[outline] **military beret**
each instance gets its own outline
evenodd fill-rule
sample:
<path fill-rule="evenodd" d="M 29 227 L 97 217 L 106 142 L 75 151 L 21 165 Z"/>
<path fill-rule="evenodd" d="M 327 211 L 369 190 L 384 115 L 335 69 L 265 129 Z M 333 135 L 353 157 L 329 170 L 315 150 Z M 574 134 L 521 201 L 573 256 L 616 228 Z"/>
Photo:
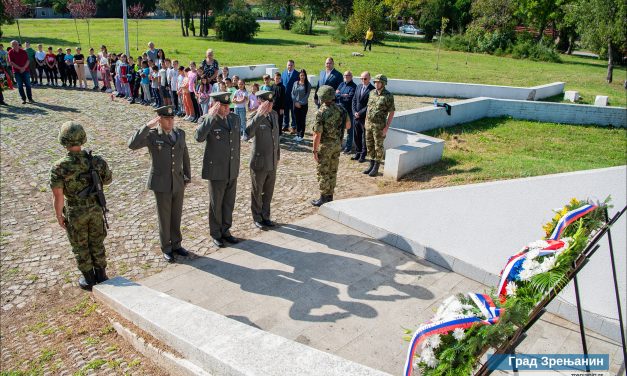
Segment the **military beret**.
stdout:
<path fill-rule="evenodd" d="M 264 100 L 267 101 L 272 101 L 273 99 L 273 92 L 271 91 L 263 90 L 259 90 L 256 95 L 258 99 Z"/>
<path fill-rule="evenodd" d="M 382 74 L 379 74 L 375 76 L 374 81 L 375 82 L 379 81 L 382 82 L 387 85 L 388 80 L 386 76 Z"/>
<path fill-rule="evenodd" d="M 214 93 L 211 93 L 210 96 L 214 101 L 218 101 L 223 104 L 230 104 L 231 102 L 231 93 L 227 92 L 218 92 Z"/>
<path fill-rule="evenodd" d="M 166 116 L 173 117 L 175 116 L 174 107 L 174 106 L 169 105 L 167 106 L 163 106 L 156 109 L 155 110 L 158 116 Z"/>

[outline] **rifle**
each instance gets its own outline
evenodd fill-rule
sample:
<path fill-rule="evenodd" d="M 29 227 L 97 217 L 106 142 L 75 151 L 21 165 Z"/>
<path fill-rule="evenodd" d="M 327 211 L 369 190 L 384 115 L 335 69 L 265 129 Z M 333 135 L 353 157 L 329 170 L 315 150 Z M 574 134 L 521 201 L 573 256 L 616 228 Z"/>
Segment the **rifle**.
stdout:
<path fill-rule="evenodd" d="M 91 149 L 88 153 L 88 158 L 90 165 L 88 174 L 89 174 L 91 180 L 91 184 L 84 189 L 79 193 L 79 197 L 85 199 L 91 196 L 96 196 L 98 204 L 101 206 L 103 215 L 104 222 L 106 229 L 110 229 L 109 228 L 107 217 L 108 210 L 106 200 L 103 189 L 103 185 L 100 177 L 94 166 L 92 152 Z"/>

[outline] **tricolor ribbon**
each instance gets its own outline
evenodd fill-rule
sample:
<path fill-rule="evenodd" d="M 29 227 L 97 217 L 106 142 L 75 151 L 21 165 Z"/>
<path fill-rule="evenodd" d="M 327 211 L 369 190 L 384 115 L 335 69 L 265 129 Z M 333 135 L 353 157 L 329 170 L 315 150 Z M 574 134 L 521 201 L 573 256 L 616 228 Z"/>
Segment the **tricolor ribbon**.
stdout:
<path fill-rule="evenodd" d="M 560 219 L 555 228 L 549 239 L 554 240 L 558 240 L 561 236 L 564 230 L 571 224 L 580 218 L 584 216 L 597 209 L 598 206 L 587 204 L 579 208 L 571 211 L 567 213 Z"/>
<path fill-rule="evenodd" d="M 468 293 L 469 296 L 478 307 L 484 315 L 484 319 L 471 315 L 459 315 L 450 320 L 441 320 L 433 322 L 429 322 L 420 326 L 411 339 L 404 371 L 404 376 L 411 376 L 413 371 L 413 360 L 415 352 L 419 345 L 431 336 L 438 334 L 443 334 L 448 333 L 458 328 L 465 329 L 477 324 L 487 325 L 491 325 L 497 322 L 501 313 L 501 309 L 497 308 L 490 296 L 485 294 Z"/>
<path fill-rule="evenodd" d="M 515 255 L 510 257 L 503 270 L 501 273 L 501 278 L 497 290 L 502 302 L 503 303 L 507 294 L 506 289 L 508 281 L 513 281 L 515 276 L 511 274 L 514 267 L 518 262 L 523 262 L 527 257 L 529 249 L 530 248 L 526 247 L 522 251 Z M 538 257 L 550 255 L 556 253 L 556 251 L 562 249 L 566 244 L 560 240 L 547 240 L 548 245 L 544 247 L 538 252 Z"/>

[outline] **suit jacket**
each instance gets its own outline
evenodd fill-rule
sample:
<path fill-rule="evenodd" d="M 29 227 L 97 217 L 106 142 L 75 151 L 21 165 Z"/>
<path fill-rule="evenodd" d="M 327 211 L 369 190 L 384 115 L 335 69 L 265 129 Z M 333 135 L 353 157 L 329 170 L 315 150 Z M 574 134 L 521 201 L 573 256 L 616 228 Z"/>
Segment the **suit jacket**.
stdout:
<path fill-rule="evenodd" d="M 136 150 L 145 147 L 147 147 L 152 159 L 152 163 L 147 183 L 147 188 L 156 192 L 177 192 L 184 189 L 185 183 L 191 181 L 191 174 L 190 161 L 184 132 L 185 131 L 175 126 L 172 131 L 176 136 L 176 142 L 173 142 L 160 126 L 151 129 L 144 125 L 129 139 L 128 143 L 129 149 Z"/>
<path fill-rule="evenodd" d="M 364 123 L 367 109 L 368 100 L 370 91 L 376 89 L 370 82 L 364 91 L 363 95 L 361 94 L 362 88 L 365 85 L 361 84 L 357 85 L 353 99 L 352 106 L 352 110 L 353 116 L 356 111 L 359 115 L 359 118 L 355 120 Z"/>
<path fill-rule="evenodd" d="M 351 119 L 353 118 L 354 114 L 352 111 L 352 105 L 354 96 L 356 92 L 355 92 L 357 85 L 351 80 L 349 83 L 343 82 L 339 85 L 336 94 L 336 103 L 340 104 L 348 113 Z"/>
<path fill-rule="evenodd" d="M 290 91 L 293 86 L 294 82 L 298 81 L 299 77 L 299 72 L 294 69 L 291 74 L 291 77 L 288 77 L 288 72 L 286 68 L 282 73 L 281 76 L 282 83 L 285 88 L 290 88 Z M 292 99 L 290 95 L 285 95 L 284 98 L 285 109 L 290 109 L 292 106 Z"/>
<path fill-rule="evenodd" d="M 279 129 L 281 125 L 278 122 L 278 115 L 275 111 L 271 111 L 267 116 L 259 116 L 255 114 L 248 120 L 245 134 L 248 139 L 253 138 L 253 145 L 250 163 L 250 168 L 256 171 L 271 171 L 276 169 L 280 158 L 280 140 Z"/>
<path fill-rule="evenodd" d="M 326 70 L 323 70 L 319 73 L 318 80 L 314 96 L 314 100 L 318 99 L 317 93 L 320 87 L 324 85 L 332 86 L 335 91 L 343 81 L 343 77 L 341 73 L 334 68 L 329 75 L 326 75 Z M 324 76 L 324 81 L 323 79 Z"/>
<path fill-rule="evenodd" d="M 206 142 L 205 150 L 203 158 L 202 178 L 208 180 L 231 180 L 237 178 L 239 173 L 240 159 L 240 121 L 239 116 L 231 112 L 224 120 L 218 116 L 209 116 L 205 117 L 200 126 L 196 129 L 195 136 L 196 141 L 201 142 Z"/>

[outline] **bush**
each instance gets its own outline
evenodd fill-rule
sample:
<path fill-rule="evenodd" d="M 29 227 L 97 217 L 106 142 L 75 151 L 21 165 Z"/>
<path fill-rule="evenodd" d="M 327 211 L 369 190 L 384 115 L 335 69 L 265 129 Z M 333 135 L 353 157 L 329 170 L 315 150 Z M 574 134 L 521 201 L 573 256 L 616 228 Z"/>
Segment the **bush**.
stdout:
<path fill-rule="evenodd" d="M 473 51 L 476 49 L 476 43 L 470 39 L 467 35 L 463 34 L 457 34 L 450 36 L 444 36 L 442 40 L 442 45 L 445 49 L 464 52 Z"/>
<path fill-rule="evenodd" d="M 511 46 L 514 39 L 513 33 L 503 32 L 497 32 L 489 32 L 482 35 L 477 41 L 476 51 L 479 52 L 492 53 L 498 49 L 502 51 L 508 51 Z"/>
<path fill-rule="evenodd" d="M 293 15 L 285 15 L 281 17 L 280 21 L 280 25 L 281 29 L 286 30 L 290 30 L 292 27 L 296 19 Z"/>
<path fill-rule="evenodd" d="M 371 27 L 374 33 L 374 41 L 383 41 L 385 35 L 386 23 L 383 2 L 379 2 L 375 0 L 355 0 L 353 4 L 353 13 L 349 18 L 345 28 L 345 37 L 347 41 L 354 42 L 362 42 L 369 27 Z"/>
<path fill-rule="evenodd" d="M 303 35 L 309 34 L 309 23 L 303 18 L 299 18 L 293 23 L 291 31 L 297 34 L 305 34 Z"/>
<path fill-rule="evenodd" d="M 215 21 L 216 38 L 226 41 L 237 41 L 239 42 L 251 40 L 258 31 L 260 26 L 256 21 L 254 16 L 250 11 L 238 10 L 226 15 L 217 17 Z"/>
<path fill-rule="evenodd" d="M 330 31 L 331 39 L 334 41 L 339 43 L 344 44 L 348 42 L 348 38 L 346 34 L 346 23 L 339 16 L 333 20 L 333 24 L 334 28 Z"/>
<path fill-rule="evenodd" d="M 527 40 L 516 43 L 512 50 L 512 57 L 518 59 L 528 59 L 538 61 L 561 63 L 561 59 L 558 52 L 554 48 L 545 44 Z"/>

